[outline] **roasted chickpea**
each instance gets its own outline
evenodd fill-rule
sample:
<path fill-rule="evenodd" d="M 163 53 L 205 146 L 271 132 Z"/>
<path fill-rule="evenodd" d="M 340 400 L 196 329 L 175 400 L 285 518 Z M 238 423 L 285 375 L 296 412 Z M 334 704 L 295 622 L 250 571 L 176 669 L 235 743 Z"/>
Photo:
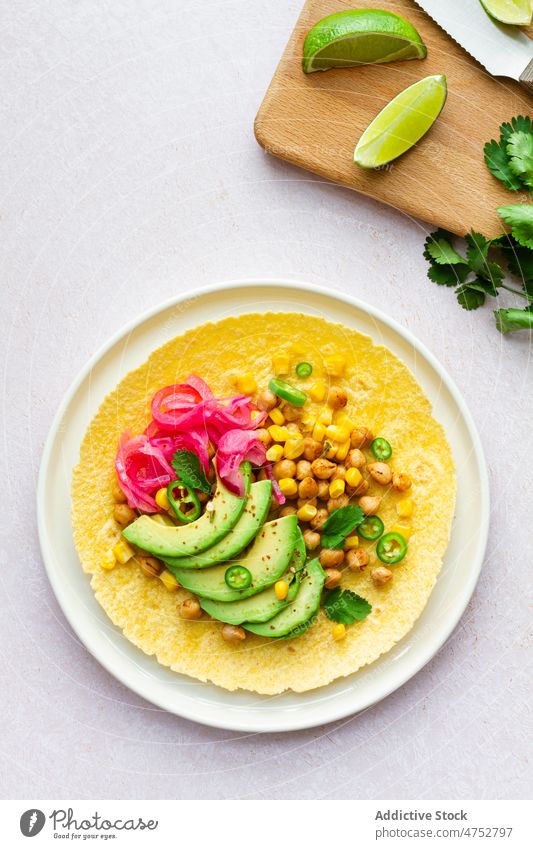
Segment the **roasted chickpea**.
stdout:
<path fill-rule="evenodd" d="M 296 478 L 301 481 L 308 477 L 312 474 L 311 467 L 311 463 L 307 460 L 299 460 L 296 465 Z"/>
<path fill-rule="evenodd" d="M 342 549 L 333 549 L 323 548 L 319 556 L 320 563 L 324 569 L 331 569 L 339 567 L 344 563 L 345 553 Z"/>
<path fill-rule="evenodd" d="M 367 427 L 358 427 L 351 431 L 350 440 L 352 448 L 362 448 L 369 445 L 373 440 L 373 434 Z"/>
<path fill-rule="evenodd" d="M 337 464 L 337 465 L 331 478 L 331 480 L 343 479 L 344 480 L 346 476 L 346 467 L 342 464 Z"/>
<path fill-rule="evenodd" d="M 372 463 L 367 466 L 369 472 L 373 479 L 382 486 L 388 485 L 392 479 L 392 472 L 390 466 L 384 462 L 375 462 L 377 463 Z"/>
<path fill-rule="evenodd" d="M 329 499 L 329 482 L 326 480 L 322 481 L 318 481 L 318 490 L 317 495 L 321 500 L 326 501 Z"/>
<path fill-rule="evenodd" d="M 209 495 L 199 490 L 196 494 L 200 503 L 203 504 L 207 503 L 208 499 L 209 501 L 211 497 L 210 493 Z M 256 481 L 252 481 L 252 475 L 249 477 L 251 478 L 251 482 L 255 482 Z"/>
<path fill-rule="evenodd" d="M 114 507 L 113 514 L 115 521 L 120 524 L 125 526 L 129 524 L 135 520 L 137 516 L 135 512 L 126 504 L 122 503 L 117 503 Z"/>
<path fill-rule="evenodd" d="M 349 499 L 348 494 L 344 493 L 339 496 L 335 498 L 328 499 L 327 504 L 327 508 L 328 514 L 338 509 L 347 506 Z"/>
<path fill-rule="evenodd" d="M 293 515 L 297 512 L 297 508 L 291 505 L 284 505 L 281 509 L 278 516 L 282 517 L 286 516 Z"/>
<path fill-rule="evenodd" d="M 364 467 L 366 460 L 365 456 L 361 450 L 357 448 L 353 448 L 349 453 L 346 461 L 348 466 L 360 469 Z"/>
<path fill-rule="evenodd" d="M 127 498 L 117 481 L 113 485 L 112 492 L 114 500 L 119 503 L 125 503 L 127 500 Z"/>
<path fill-rule="evenodd" d="M 276 395 L 269 389 L 265 389 L 259 394 L 258 398 L 257 405 L 259 409 L 265 411 L 269 411 L 275 407 L 278 400 Z"/>
<path fill-rule="evenodd" d="M 142 572 L 148 577 L 158 577 L 163 570 L 163 566 L 159 560 L 155 558 L 147 556 L 139 556 L 137 559 L 138 564 Z"/>
<path fill-rule="evenodd" d="M 282 411 L 286 421 L 289 422 L 295 422 L 299 420 L 302 416 L 302 410 L 293 406 L 289 404 L 285 404 Z"/>
<path fill-rule="evenodd" d="M 301 436 L 301 432 L 299 427 L 296 423 L 292 422 L 288 422 L 284 426 L 289 433 L 298 434 L 298 436 Z"/>
<path fill-rule="evenodd" d="M 287 459 L 282 459 L 274 464 L 272 469 L 275 479 L 279 481 L 283 478 L 294 478 L 296 471 L 296 464 L 293 460 Z"/>
<path fill-rule="evenodd" d="M 322 443 L 316 440 L 309 436 L 304 438 L 304 451 L 303 455 L 305 459 L 311 462 L 320 456 L 322 451 Z"/>
<path fill-rule="evenodd" d="M 336 469 L 336 464 L 322 457 L 313 461 L 312 466 L 312 471 L 317 478 L 324 480 L 330 479 Z"/>
<path fill-rule="evenodd" d="M 351 496 L 351 495 L 362 496 L 366 495 L 369 489 L 369 483 L 367 480 L 363 480 L 355 487 L 346 487 L 346 493 Z"/>
<path fill-rule="evenodd" d="M 327 510 L 323 508 L 320 508 L 314 518 L 310 522 L 311 527 L 316 530 L 321 528 L 328 518 L 329 515 Z"/>
<path fill-rule="evenodd" d="M 192 620 L 199 619 L 202 615 L 202 610 L 198 601 L 193 598 L 188 598 L 181 602 L 179 606 L 179 614 L 183 619 Z"/>
<path fill-rule="evenodd" d="M 318 493 L 318 485 L 316 481 L 313 477 L 306 477 L 300 481 L 298 488 L 298 494 L 301 499 L 313 499 L 317 497 Z"/>
<path fill-rule="evenodd" d="M 268 476 L 265 470 L 263 469 L 262 468 L 259 472 L 258 477 L 258 481 L 263 481 L 268 479 Z"/>
<path fill-rule="evenodd" d="M 394 472 L 392 478 L 393 486 L 397 491 L 402 492 L 406 491 L 410 488 L 412 483 L 410 478 L 407 474 Z"/>
<path fill-rule="evenodd" d="M 350 550 L 346 553 L 346 561 L 348 568 L 352 571 L 363 571 L 370 561 L 370 558 L 367 552 L 362 548 Z"/>
<path fill-rule="evenodd" d="M 337 587 L 340 585 L 342 578 L 342 574 L 337 568 L 333 568 L 324 570 L 326 575 L 326 579 L 324 585 L 326 589 L 332 589 Z"/>
<path fill-rule="evenodd" d="M 299 498 L 297 501 L 297 505 L 298 509 L 299 509 L 304 506 L 309 505 L 316 507 L 317 505 L 317 499 L 315 498 Z"/>
<path fill-rule="evenodd" d="M 230 643 L 237 643 L 245 640 L 246 636 L 246 632 L 242 627 L 228 624 L 225 624 L 221 630 L 221 635 L 224 640 Z"/>
<path fill-rule="evenodd" d="M 365 514 L 366 515 L 375 515 L 378 511 L 380 506 L 381 500 L 379 497 L 369 496 L 364 496 L 359 499 L 359 505 Z"/>
<path fill-rule="evenodd" d="M 392 571 L 383 566 L 379 566 L 371 572 L 371 576 L 374 583 L 379 586 L 382 586 L 386 584 L 392 579 L 393 575 Z"/>
<path fill-rule="evenodd" d="M 303 532 L 303 536 L 306 548 L 309 551 L 315 550 L 319 546 L 321 539 L 320 534 L 315 531 L 307 530 Z"/>
<path fill-rule="evenodd" d="M 268 449 L 272 443 L 272 438 L 270 434 L 266 428 L 260 428 L 255 431 L 256 436 L 264 446 Z"/>
<path fill-rule="evenodd" d="M 346 392 L 341 388 L 336 386 L 332 386 L 329 390 L 327 400 L 328 405 L 333 409 L 339 409 L 345 407 L 347 403 L 348 398 Z"/>

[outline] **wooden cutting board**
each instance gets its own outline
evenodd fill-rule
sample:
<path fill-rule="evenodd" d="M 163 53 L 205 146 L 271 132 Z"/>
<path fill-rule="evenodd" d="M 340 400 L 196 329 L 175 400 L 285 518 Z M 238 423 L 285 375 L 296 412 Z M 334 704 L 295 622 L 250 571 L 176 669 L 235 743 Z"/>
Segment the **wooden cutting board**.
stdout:
<path fill-rule="evenodd" d="M 307 0 L 254 122 L 256 138 L 267 151 L 280 158 L 458 234 L 473 228 L 491 237 L 504 229 L 495 210 L 498 205 L 529 200 L 527 193 L 510 192 L 490 174 L 483 161 L 483 144 L 489 139 L 498 137 L 499 124 L 515 115 L 532 113 L 533 99 L 519 84 L 503 78 L 493 78 L 445 33 L 411 0 L 351 0 Z M 302 46 L 306 33 L 317 20 L 336 11 L 353 7 L 382 8 L 402 15 L 416 27 L 428 48 L 427 59 L 304 74 L 301 69 Z M 382 107 L 401 90 L 424 76 L 444 72 L 448 82 L 448 99 L 439 119 L 417 146 L 382 170 L 366 171 L 353 163 L 353 149 L 362 132 Z"/>

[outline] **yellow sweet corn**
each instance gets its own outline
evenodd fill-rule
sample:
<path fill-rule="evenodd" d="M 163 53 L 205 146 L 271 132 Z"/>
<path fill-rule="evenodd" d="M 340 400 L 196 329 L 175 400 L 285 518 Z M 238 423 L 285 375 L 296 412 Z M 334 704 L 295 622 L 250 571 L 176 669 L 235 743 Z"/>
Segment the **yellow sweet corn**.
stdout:
<path fill-rule="evenodd" d="M 283 580 L 280 580 L 275 583 L 274 587 L 275 595 L 279 600 L 283 600 L 287 597 L 289 589 L 289 585 L 287 581 Z"/>
<path fill-rule="evenodd" d="M 332 632 L 333 640 L 339 641 L 345 638 L 346 634 L 346 626 L 342 623 L 338 623 L 333 626 Z"/>
<path fill-rule="evenodd" d="M 346 429 L 344 426 L 341 426 L 331 424 L 326 429 L 326 438 L 330 439 L 335 442 L 343 444 L 350 439 L 351 428 Z"/>
<path fill-rule="evenodd" d="M 296 459 L 302 455 L 304 450 L 304 441 L 303 437 L 299 436 L 295 438 L 290 437 L 286 442 L 284 449 L 284 454 L 285 458 L 293 460 Z"/>
<path fill-rule="evenodd" d="M 336 479 L 330 483 L 329 488 L 329 493 L 331 498 L 337 498 L 344 493 L 345 489 L 345 480 L 341 479 Z"/>
<path fill-rule="evenodd" d="M 281 478 L 278 482 L 279 486 L 281 490 L 284 495 L 290 497 L 296 495 L 298 488 L 297 482 L 291 478 Z"/>
<path fill-rule="evenodd" d="M 312 433 L 312 437 L 317 441 L 321 442 L 325 439 L 326 428 L 321 422 L 317 422 L 314 427 Z"/>
<path fill-rule="evenodd" d="M 165 569 L 159 576 L 160 579 L 166 588 L 168 590 L 172 592 L 177 590 L 181 587 L 179 583 L 175 577 L 170 571 Z"/>
<path fill-rule="evenodd" d="M 410 517 L 413 511 L 413 501 L 408 498 L 402 500 L 398 502 L 396 509 L 397 509 L 397 513 L 400 518 L 406 518 Z"/>
<path fill-rule="evenodd" d="M 324 401 L 327 392 L 327 388 L 326 383 L 322 380 L 318 380 L 308 389 L 308 394 L 311 399 L 316 402 L 320 402 Z"/>
<path fill-rule="evenodd" d="M 359 539 L 357 535 L 351 535 L 346 537 L 344 547 L 346 549 L 355 549 L 359 547 Z"/>
<path fill-rule="evenodd" d="M 342 355 L 332 355 L 324 358 L 324 362 L 327 373 L 331 377 L 341 377 L 344 373 L 346 365 L 346 358 Z"/>
<path fill-rule="evenodd" d="M 161 509 L 166 510 L 170 510 L 170 503 L 168 499 L 167 493 L 167 489 L 164 487 L 158 490 L 155 496 L 156 503 Z"/>
<path fill-rule="evenodd" d="M 277 407 L 270 410 L 269 415 L 270 419 L 272 420 L 274 424 L 282 426 L 285 422 L 285 418 L 281 410 Z"/>
<path fill-rule="evenodd" d="M 360 484 L 362 480 L 362 475 L 358 468 L 350 467 L 346 472 L 345 479 L 348 486 L 352 487 L 356 487 Z"/>
<path fill-rule="evenodd" d="M 279 444 L 275 444 L 270 447 L 266 452 L 266 459 L 270 462 L 278 462 L 282 458 L 283 454 L 283 446 Z"/>
<path fill-rule="evenodd" d="M 112 552 L 108 552 L 103 558 L 101 562 L 101 567 L 106 571 L 110 571 L 116 567 L 117 563 L 116 559 Z"/>
<path fill-rule="evenodd" d="M 269 433 L 272 438 L 275 442 L 285 442 L 289 438 L 290 432 L 286 428 L 276 424 L 274 424 L 268 428 Z"/>
<path fill-rule="evenodd" d="M 397 523 L 390 528 L 387 532 L 397 533 L 404 537 L 406 541 L 411 537 L 412 531 L 411 527 L 403 524 Z"/>
<path fill-rule="evenodd" d="M 333 412 L 331 408 L 325 407 L 320 412 L 318 415 L 317 420 L 323 424 L 327 426 L 331 425 L 333 416 Z"/>
<path fill-rule="evenodd" d="M 341 462 L 345 460 L 349 452 L 351 447 L 350 440 L 348 439 L 341 444 L 337 450 L 336 458 Z"/>
<path fill-rule="evenodd" d="M 286 354 L 278 354 L 273 356 L 272 361 L 273 370 L 275 375 L 285 375 L 289 374 L 290 368 L 290 357 Z"/>
<path fill-rule="evenodd" d="M 125 540 L 121 539 L 114 545 L 112 551 L 115 558 L 120 564 L 124 564 L 130 560 L 134 556 L 135 552 Z"/>
<path fill-rule="evenodd" d="M 317 512 L 317 507 L 311 504 L 305 504 L 298 510 L 297 514 L 299 521 L 310 521 L 316 516 Z"/>
<path fill-rule="evenodd" d="M 246 373 L 237 376 L 235 380 L 236 387 L 240 393 L 248 395 L 252 395 L 257 389 L 257 383 L 252 373 Z"/>
<path fill-rule="evenodd" d="M 324 454 L 327 459 L 332 460 L 336 457 L 337 449 L 337 445 L 328 441 L 324 443 Z"/>

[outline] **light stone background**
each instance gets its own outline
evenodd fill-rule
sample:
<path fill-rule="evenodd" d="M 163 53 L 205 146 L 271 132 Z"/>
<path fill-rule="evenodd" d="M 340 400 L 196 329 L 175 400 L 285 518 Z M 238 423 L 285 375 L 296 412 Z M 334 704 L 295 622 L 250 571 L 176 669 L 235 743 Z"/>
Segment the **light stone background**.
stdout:
<path fill-rule="evenodd" d="M 488 307 L 474 314 L 459 310 L 450 292 L 428 282 L 422 252 L 425 225 L 267 157 L 253 140 L 252 121 L 299 10 L 299 0 L 157 0 L 37 0 L 4 0 L 0 7 L 0 237 L 4 376 L 1 546 L 1 796 L 8 798 L 525 798 L 531 793 L 531 353 L 527 336 L 504 338 L 497 333 Z M 40 454 L 53 415 L 68 385 L 94 350 L 127 321 L 166 298 L 224 278 L 274 276 L 313 281 L 367 299 L 413 331 L 445 365 L 463 392 L 479 429 L 490 467 L 493 515 L 488 555 L 478 588 L 458 628 L 434 660 L 399 691 L 360 716 L 322 728 L 285 735 L 243 735 L 201 727 L 152 708 L 111 678 L 75 639 L 50 591 L 39 552 L 34 502 Z"/>

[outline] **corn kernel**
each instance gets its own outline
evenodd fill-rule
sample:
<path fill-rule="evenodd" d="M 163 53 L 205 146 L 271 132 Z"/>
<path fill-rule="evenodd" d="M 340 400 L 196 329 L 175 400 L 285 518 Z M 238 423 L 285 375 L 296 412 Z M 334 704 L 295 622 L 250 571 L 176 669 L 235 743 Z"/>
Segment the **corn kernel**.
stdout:
<path fill-rule="evenodd" d="M 338 443 L 344 443 L 350 439 L 350 435 L 351 429 L 346 429 L 343 425 L 343 427 L 336 425 L 329 425 L 326 429 L 326 437 L 331 440 Z"/>
<path fill-rule="evenodd" d="M 350 467 L 346 472 L 345 479 L 348 486 L 352 487 L 356 487 L 360 484 L 362 480 L 362 476 L 360 470 L 354 467 Z"/>
<path fill-rule="evenodd" d="M 400 518 L 405 518 L 410 517 L 413 511 L 413 503 L 411 499 L 404 499 L 397 503 L 397 513 Z"/>
<path fill-rule="evenodd" d="M 350 450 L 351 445 L 349 438 L 343 443 L 341 444 L 337 450 L 336 459 L 342 462 L 345 460 Z"/>
<path fill-rule="evenodd" d="M 332 355 L 324 358 L 324 362 L 327 373 L 331 377 L 341 377 L 344 373 L 346 362 L 346 358 L 341 355 Z"/>
<path fill-rule="evenodd" d="M 305 504 L 298 510 L 297 514 L 299 521 L 310 521 L 316 516 L 317 512 L 317 507 L 311 504 Z"/>
<path fill-rule="evenodd" d="M 331 498 L 336 498 L 343 494 L 345 490 L 345 480 L 341 479 L 336 479 L 330 483 L 329 488 L 329 493 Z"/>
<path fill-rule="evenodd" d="M 314 427 L 312 432 L 312 436 L 316 441 L 321 442 L 325 439 L 326 427 L 318 421 Z"/>
<path fill-rule="evenodd" d="M 284 454 L 285 458 L 294 460 L 301 456 L 304 450 L 304 440 L 302 436 L 295 438 L 291 438 L 286 441 L 284 449 Z"/>
<path fill-rule="evenodd" d="M 296 495 L 298 488 L 298 484 L 294 479 L 290 478 L 281 478 L 278 482 L 280 488 L 283 494 L 290 497 Z"/>
<path fill-rule="evenodd" d="M 397 523 L 388 530 L 388 532 L 397 533 L 404 537 L 406 541 L 411 537 L 412 531 L 411 527 L 403 524 Z"/>
<path fill-rule="evenodd" d="M 333 640 L 339 641 L 345 638 L 346 634 L 346 626 L 342 623 L 338 623 L 333 626 L 332 632 Z"/>
<path fill-rule="evenodd" d="M 235 383 L 237 388 L 240 393 L 248 395 L 252 395 L 257 389 L 257 383 L 253 374 L 251 373 L 247 373 L 236 376 Z"/>
<path fill-rule="evenodd" d="M 331 425 L 333 416 L 333 412 L 330 408 L 324 407 L 320 412 L 318 416 L 318 421 L 327 426 Z"/>
<path fill-rule="evenodd" d="M 280 580 L 275 583 L 274 588 L 275 594 L 278 600 L 283 600 L 287 597 L 289 590 L 289 585 L 287 581 L 284 580 Z"/>
<path fill-rule="evenodd" d="M 359 547 L 359 539 L 357 535 L 351 535 L 346 537 L 344 547 L 346 549 L 355 549 Z"/>
<path fill-rule="evenodd" d="M 274 408 L 269 412 L 269 416 L 273 423 L 282 426 L 285 422 L 285 418 L 282 412 L 279 408 Z"/>
<path fill-rule="evenodd" d="M 165 569 L 159 576 L 160 579 L 168 591 L 172 592 L 178 590 L 181 586 L 175 577 L 170 571 Z"/>
<path fill-rule="evenodd" d="M 289 431 L 284 427 L 275 424 L 268 428 L 269 433 L 274 441 L 279 442 L 285 442 L 289 437 Z"/>
<path fill-rule="evenodd" d="M 293 354 L 301 356 L 305 356 L 308 352 L 308 348 L 301 342 L 295 341 L 290 345 L 290 349 Z"/>
<path fill-rule="evenodd" d="M 101 564 L 102 569 L 106 571 L 110 571 L 116 567 L 117 562 L 113 554 L 110 552 L 103 557 Z"/>
<path fill-rule="evenodd" d="M 113 554 L 115 558 L 120 564 L 124 564 L 134 556 L 135 552 L 131 547 L 126 541 L 121 539 L 114 546 L 112 550 Z"/>
<path fill-rule="evenodd" d="M 327 391 L 327 387 L 324 381 L 320 380 L 314 383 L 308 390 L 308 394 L 311 399 L 317 402 L 321 402 L 325 399 Z"/>
<path fill-rule="evenodd" d="M 324 444 L 324 455 L 327 459 L 332 460 L 336 457 L 337 449 L 337 445 L 331 442 L 327 441 Z"/>
<path fill-rule="evenodd" d="M 278 462 L 282 458 L 283 454 L 283 446 L 279 444 L 275 444 L 270 447 L 266 452 L 266 459 L 270 462 Z"/>
<path fill-rule="evenodd" d="M 290 359 L 288 355 L 284 354 L 280 354 L 273 356 L 272 361 L 273 370 L 276 375 L 285 375 L 289 374 L 290 368 Z"/>
<path fill-rule="evenodd" d="M 167 490 L 164 486 L 156 492 L 155 499 L 156 503 L 161 509 L 166 510 L 170 510 L 170 503 L 168 499 Z"/>
<path fill-rule="evenodd" d="M 263 416 L 263 411 L 259 410 L 252 410 L 250 414 L 250 417 L 251 421 L 254 421 L 260 417 Z"/>

